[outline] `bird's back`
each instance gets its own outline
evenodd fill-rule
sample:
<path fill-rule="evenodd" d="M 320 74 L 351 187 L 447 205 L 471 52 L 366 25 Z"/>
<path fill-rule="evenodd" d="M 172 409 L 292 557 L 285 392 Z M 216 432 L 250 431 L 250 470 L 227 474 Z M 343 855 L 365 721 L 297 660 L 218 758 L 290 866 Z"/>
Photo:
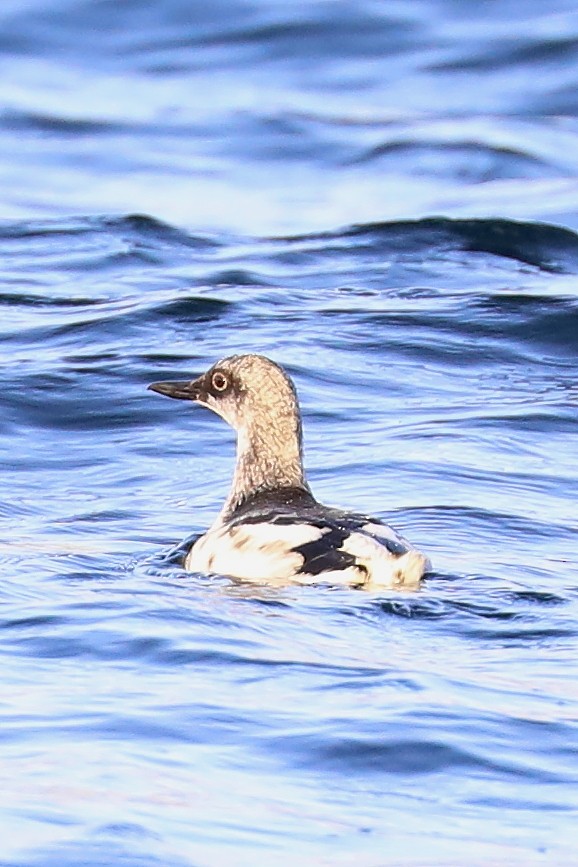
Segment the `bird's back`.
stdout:
<path fill-rule="evenodd" d="M 310 583 L 320 581 L 369 588 L 415 588 L 429 565 L 428 561 L 392 528 L 377 519 L 324 506 L 318 503 L 307 489 L 289 489 L 257 493 L 220 521 L 195 543 L 186 559 L 185 567 L 191 571 L 212 572 L 255 581 Z"/>

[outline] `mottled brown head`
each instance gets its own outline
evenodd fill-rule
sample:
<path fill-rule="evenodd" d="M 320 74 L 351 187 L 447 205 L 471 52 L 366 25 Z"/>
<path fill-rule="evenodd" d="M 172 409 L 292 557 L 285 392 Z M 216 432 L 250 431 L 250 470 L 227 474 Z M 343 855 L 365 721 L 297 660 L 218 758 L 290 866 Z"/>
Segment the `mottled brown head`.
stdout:
<path fill-rule="evenodd" d="M 149 388 L 169 397 L 194 401 L 211 409 L 227 421 L 237 432 L 237 461 L 231 491 L 218 519 L 224 522 L 241 505 L 260 492 L 284 489 L 309 491 L 303 470 L 301 421 L 295 388 L 291 380 L 281 367 L 263 356 L 251 354 L 232 356 L 219 361 L 200 377 L 190 382 L 164 382 L 152 384 Z"/>
<path fill-rule="evenodd" d="M 189 382 L 161 382 L 150 384 L 149 389 L 173 398 L 193 401 L 211 409 L 222 417 L 237 431 L 254 425 L 275 424 L 276 419 L 298 418 L 298 405 L 296 392 L 292 381 L 279 365 L 260 355 L 248 354 L 228 357 L 218 362 L 198 378 Z"/>

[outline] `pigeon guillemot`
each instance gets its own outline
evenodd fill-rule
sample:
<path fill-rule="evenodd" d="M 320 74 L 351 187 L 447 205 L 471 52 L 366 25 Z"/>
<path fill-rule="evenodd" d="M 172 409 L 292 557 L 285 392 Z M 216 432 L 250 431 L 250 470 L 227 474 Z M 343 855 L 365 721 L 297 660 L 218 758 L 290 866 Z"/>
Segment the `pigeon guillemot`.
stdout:
<path fill-rule="evenodd" d="M 211 528 L 194 543 L 185 558 L 185 568 L 190 571 L 213 573 L 260 582 L 335 583 L 370 589 L 382 588 L 415 589 L 430 566 L 428 559 L 388 525 L 375 518 L 323 505 L 316 501 L 305 478 L 302 457 L 302 426 L 296 390 L 290 378 L 280 366 L 262 355 L 248 354 L 228 357 L 216 363 L 205 374 L 189 382 L 157 382 L 148 386 L 151 390 L 173 398 L 193 401 L 209 408 L 224 418 L 237 431 L 237 458 L 232 487 L 226 502 Z"/>

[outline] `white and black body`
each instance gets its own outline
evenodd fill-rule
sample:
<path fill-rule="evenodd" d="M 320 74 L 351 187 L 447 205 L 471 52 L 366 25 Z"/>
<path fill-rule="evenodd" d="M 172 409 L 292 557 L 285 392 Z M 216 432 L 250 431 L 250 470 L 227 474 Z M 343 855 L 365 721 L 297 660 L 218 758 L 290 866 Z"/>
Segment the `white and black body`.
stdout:
<path fill-rule="evenodd" d="M 231 491 L 220 513 L 211 528 L 194 543 L 185 558 L 185 568 L 191 571 L 214 573 L 260 582 L 337 583 L 370 589 L 381 588 L 415 589 L 430 566 L 428 560 L 390 527 L 377 519 L 321 505 L 312 495 L 303 471 L 301 419 L 296 392 L 291 380 L 281 367 L 263 356 L 250 354 L 233 356 L 222 360 L 192 382 L 159 382 L 148 386 L 154 391 L 173 398 L 190 400 L 208 407 L 223 417 L 237 432 L 237 460 Z"/>

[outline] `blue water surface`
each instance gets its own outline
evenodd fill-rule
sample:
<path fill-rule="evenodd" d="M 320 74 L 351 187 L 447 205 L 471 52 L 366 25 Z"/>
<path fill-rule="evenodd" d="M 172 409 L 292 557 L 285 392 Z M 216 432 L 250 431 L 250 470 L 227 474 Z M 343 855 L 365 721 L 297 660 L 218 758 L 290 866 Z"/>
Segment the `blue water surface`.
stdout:
<path fill-rule="evenodd" d="M 451 0 L 338 0 L 193 2 L 189 0 L 6 0 L 0 11 L 0 632 L 0 867 L 252 867 L 259 864 L 347 867 L 575 864 L 578 809 L 578 376 L 578 14 L 572 2 L 455 3 Z M 214 415 L 147 393 L 149 381 L 197 375 L 221 356 L 246 351 L 266 353 L 288 368 L 302 402 L 308 477 L 319 499 L 387 518 L 431 557 L 435 571 L 418 593 L 366 593 L 327 586 L 272 588 L 184 572 L 165 556 L 176 542 L 209 526 L 227 493 L 234 460 L 234 434 Z"/>

